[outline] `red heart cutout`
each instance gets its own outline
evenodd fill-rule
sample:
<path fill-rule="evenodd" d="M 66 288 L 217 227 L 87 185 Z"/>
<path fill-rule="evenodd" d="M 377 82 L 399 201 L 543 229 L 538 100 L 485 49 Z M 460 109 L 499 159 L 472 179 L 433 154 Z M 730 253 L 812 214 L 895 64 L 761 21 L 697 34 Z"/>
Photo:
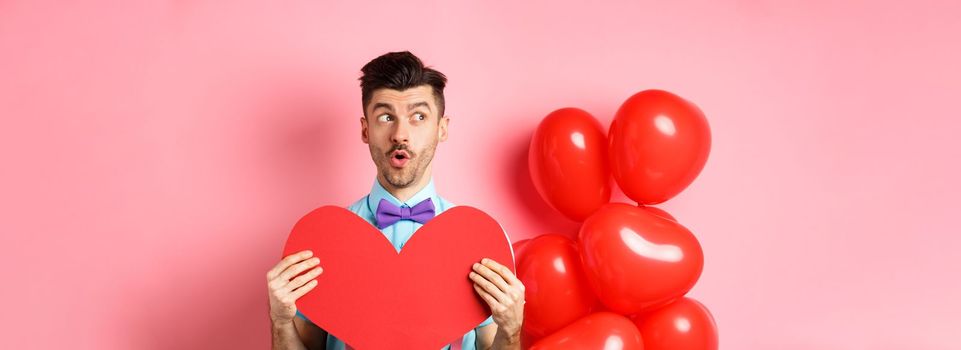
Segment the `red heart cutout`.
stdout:
<path fill-rule="evenodd" d="M 445 211 L 418 229 L 398 254 L 383 233 L 357 215 L 341 207 L 325 206 L 311 212 L 299 220 L 288 237 L 283 256 L 310 248 L 319 260 L 324 272 L 316 278 L 318 286 L 296 301 L 297 308 L 317 325 L 356 349 L 439 349 L 450 342 L 458 342 L 464 334 L 484 321 L 490 314 L 488 306 L 475 292 L 468 277 L 474 263 L 486 257 L 501 263 L 514 271 L 511 245 L 504 231 L 494 219 L 478 209 L 466 206 L 458 206 Z"/>

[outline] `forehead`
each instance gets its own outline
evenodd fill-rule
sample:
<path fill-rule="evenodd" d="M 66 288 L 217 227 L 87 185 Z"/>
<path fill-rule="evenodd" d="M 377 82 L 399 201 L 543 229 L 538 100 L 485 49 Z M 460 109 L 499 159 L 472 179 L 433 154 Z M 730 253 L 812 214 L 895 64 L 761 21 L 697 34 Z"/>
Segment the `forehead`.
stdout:
<path fill-rule="evenodd" d="M 433 95 L 433 90 L 431 86 L 427 85 L 420 85 L 422 86 L 413 87 L 402 91 L 384 88 L 375 90 L 372 94 L 370 104 L 371 107 L 378 103 L 385 103 L 393 106 L 396 108 L 406 108 L 407 105 L 418 102 L 426 102 L 430 105 L 432 110 L 435 109 L 435 101 Z"/>

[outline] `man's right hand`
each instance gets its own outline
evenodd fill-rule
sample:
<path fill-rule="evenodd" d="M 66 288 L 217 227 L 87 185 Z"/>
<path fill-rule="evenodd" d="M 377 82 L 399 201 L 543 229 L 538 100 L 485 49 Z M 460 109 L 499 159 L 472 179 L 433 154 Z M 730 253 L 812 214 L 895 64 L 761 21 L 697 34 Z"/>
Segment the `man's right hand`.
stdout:
<path fill-rule="evenodd" d="M 292 322 L 297 312 L 295 301 L 315 287 L 318 283 L 314 278 L 322 273 L 323 269 L 319 266 L 319 258 L 311 258 L 312 252 L 308 250 L 304 250 L 285 257 L 266 274 L 267 280 L 271 322 L 280 323 Z M 309 269 L 311 270 L 296 278 L 292 278 Z"/>

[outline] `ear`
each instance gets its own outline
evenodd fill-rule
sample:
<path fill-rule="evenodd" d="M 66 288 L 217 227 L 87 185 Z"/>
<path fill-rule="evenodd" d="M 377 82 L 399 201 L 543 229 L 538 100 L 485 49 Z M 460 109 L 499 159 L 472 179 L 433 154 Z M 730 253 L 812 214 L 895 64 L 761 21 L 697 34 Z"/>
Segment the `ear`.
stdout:
<path fill-rule="evenodd" d="M 450 119 L 448 116 L 444 116 L 440 121 L 438 127 L 438 139 L 442 142 L 447 140 L 448 136 L 448 126 Z"/>
<path fill-rule="evenodd" d="M 367 144 L 369 143 L 368 128 L 368 123 L 366 117 L 362 117 L 360 118 L 361 126 L 361 136 L 363 143 Z"/>

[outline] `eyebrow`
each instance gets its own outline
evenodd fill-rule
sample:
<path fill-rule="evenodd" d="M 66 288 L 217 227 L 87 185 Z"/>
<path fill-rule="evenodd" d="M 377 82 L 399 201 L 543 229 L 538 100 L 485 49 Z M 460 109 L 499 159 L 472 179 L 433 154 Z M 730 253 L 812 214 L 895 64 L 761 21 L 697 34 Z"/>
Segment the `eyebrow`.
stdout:
<path fill-rule="evenodd" d="M 408 105 L 408 109 L 414 109 L 414 108 L 422 106 L 427 107 L 428 111 L 431 111 L 430 105 L 426 102 L 425 101 L 421 101 L 419 102 L 413 103 Z"/>
<path fill-rule="evenodd" d="M 375 111 L 380 108 L 384 108 L 391 112 L 395 112 L 394 111 L 393 107 L 389 104 L 382 102 L 377 102 L 372 107 L 372 111 Z M 421 106 L 426 107 L 430 112 L 431 110 L 430 105 L 424 101 L 419 101 L 421 102 L 416 102 L 408 105 L 408 109 L 413 109 Z"/>
<path fill-rule="evenodd" d="M 380 108 L 385 108 L 390 111 L 392 112 L 394 111 L 391 105 L 382 102 L 378 102 L 373 105 L 372 111 L 375 111 Z"/>

